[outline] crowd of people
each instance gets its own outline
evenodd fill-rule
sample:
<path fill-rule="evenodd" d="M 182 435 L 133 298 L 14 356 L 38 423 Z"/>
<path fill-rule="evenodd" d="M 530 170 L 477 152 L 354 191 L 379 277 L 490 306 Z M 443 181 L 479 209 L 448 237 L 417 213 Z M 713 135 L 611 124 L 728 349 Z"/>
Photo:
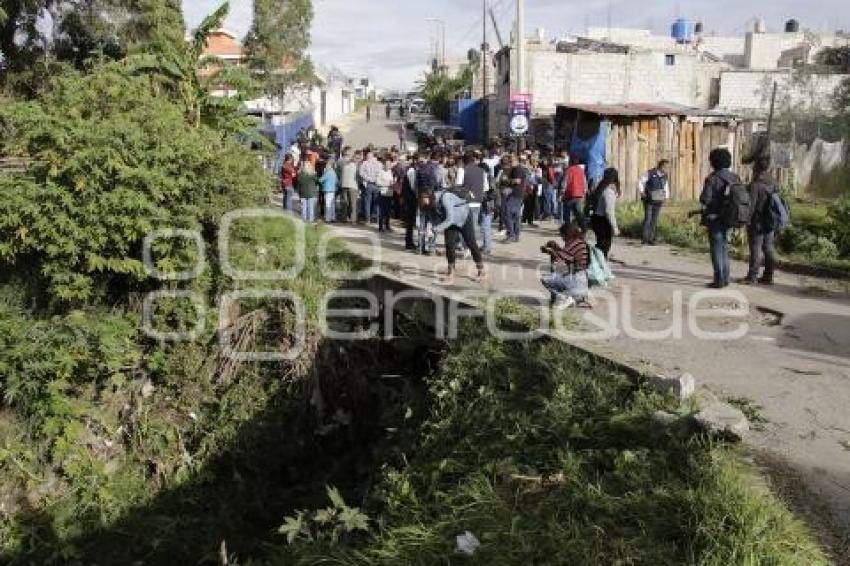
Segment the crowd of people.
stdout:
<path fill-rule="evenodd" d="M 510 151 L 495 143 L 483 151 L 444 147 L 412 155 L 396 147 L 381 149 L 370 146 L 358 149 L 343 145 L 341 134 L 333 127 L 326 144 L 302 138 L 293 143 L 285 158 L 280 177 L 284 209 L 294 211 L 294 195 L 300 198 L 302 219 L 307 223 L 323 222 L 374 225 L 379 233 L 393 232 L 393 219 L 403 227 L 405 249 L 421 255 L 445 254 L 448 265 L 446 281 L 453 282 L 459 253 L 475 262 L 478 279 L 485 278 L 485 258 L 492 253 L 497 238 L 507 245 L 519 242 L 525 229 L 545 220 L 556 221 L 563 242 L 550 241 L 540 250 L 551 257 L 553 269 L 543 282 L 559 309 L 588 302 L 587 268 L 591 257 L 586 236 L 591 231 L 595 236 L 594 245 L 607 260 L 615 237 L 619 235 L 616 204 L 622 193 L 619 171 L 608 167 L 599 179 L 590 179 L 581 155 L 539 150 Z M 730 169 L 732 156 L 723 148 L 711 152 L 712 174 L 706 179 L 700 214 L 709 236 L 714 273 L 711 287 L 722 288 L 729 284 L 728 231 L 741 225 L 729 220 L 731 195 L 742 182 Z M 775 261 L 772 230 L 767 230 L 762 222 L 776 189 L 768 174 L 769 163 L 757 162 L 755 181 L 746 189 L 753 194 L 749 230 L 752 252 L 751 270 L 742 283 L 772 283 Z M 669 161 L 663 160 L 641 178 L 638 188 L 644 203 L 643 244 L 655 246 L 659 220 L 665 202 L 670 198 Z M 759 279 L 758 272 L 762 254 L 766 257 L 765 272 Z M 445 235 L 442 252 L 437 240 L 440 234 Z"/>

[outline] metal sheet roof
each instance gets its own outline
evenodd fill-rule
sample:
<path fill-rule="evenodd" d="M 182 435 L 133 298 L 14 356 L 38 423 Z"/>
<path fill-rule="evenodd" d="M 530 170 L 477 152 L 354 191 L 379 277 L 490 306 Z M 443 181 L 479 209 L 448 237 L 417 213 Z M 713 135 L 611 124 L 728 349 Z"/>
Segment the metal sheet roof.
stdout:
<path fill-rule="evenodd" d="M 622 116 L 629 117 L 652 116 L 675 115 L 681 116 L 692 115 L 698 115 L 705 111 L 681 105 L 670 103 L 626 103 L 622 104 L 559 104 L 558 107 L 605 116 Z"/>

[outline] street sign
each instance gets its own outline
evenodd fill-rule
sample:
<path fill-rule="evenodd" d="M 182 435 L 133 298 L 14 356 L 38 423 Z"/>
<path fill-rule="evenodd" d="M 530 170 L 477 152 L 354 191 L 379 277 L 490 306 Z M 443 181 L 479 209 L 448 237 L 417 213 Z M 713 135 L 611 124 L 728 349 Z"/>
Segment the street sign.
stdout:
<path fill-rule="evenodd" d="M 522 135 L 527 133 L 529 129 L 529 121 L 528 117 L 522 114 L 516 114 L 511 118 L 510 123 L 510 128 L 513 133 L 517 135 Z"/>
<path fill-rule="evenodd" d="M 510 106 L 509 110 L 510 120 L 509 124 L 511 132 L 515 135 L 523 135 L 529 132 L 531 112 L 532 94 L 512 94 L 510 100 Z"/>

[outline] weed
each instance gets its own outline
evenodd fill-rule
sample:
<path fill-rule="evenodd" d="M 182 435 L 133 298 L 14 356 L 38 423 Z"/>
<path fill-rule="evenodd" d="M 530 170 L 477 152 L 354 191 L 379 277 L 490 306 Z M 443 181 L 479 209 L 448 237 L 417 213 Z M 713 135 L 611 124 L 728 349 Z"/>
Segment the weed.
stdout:
<path fill-rule="evenodd" d="M 731 397 L 726 399 L 727 403 L 738 408 L 745 415 L 753 429 L 759 431 L 764 429 L 765 424 L 769 422 L 762 414 L 763 407 L 757 404 L 754 400 L 747 397 Z"/>

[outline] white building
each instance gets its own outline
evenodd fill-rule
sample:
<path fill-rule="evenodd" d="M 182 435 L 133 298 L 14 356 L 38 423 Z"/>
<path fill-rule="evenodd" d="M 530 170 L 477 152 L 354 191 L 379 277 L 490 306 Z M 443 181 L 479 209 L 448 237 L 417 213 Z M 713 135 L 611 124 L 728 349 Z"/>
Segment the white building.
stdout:
<path fill-rule="evenodd" d="M 346 75 L 337 69 L 331 68 L 317 67 L 316 72 L 319 84 L 313 88 L 310 94 L 310 101 L 312 105 L 314 123 L 317 128 L 328 127 L 336 120 L 355 111 L 356 92 L 350 85 L 351 81 Z"/>
<path fill-rule="evenodd" d="M 559 104 L 667 103 L 685 107 L 706 109 L 714 107 L 718 102 L 721 71 L 731 66 L 711 54 L 673 44 L 662 48 L 628 45 L 583 37 L 573 37 L 551 41 L 541 31 L 527 44 L 525 68 L 527 92 L 533 96 L 532 111 L 535 116 L 552 116 Z M 516 66 L 512 60 L 516 51 L 504 49 L 497 54 L 496 94 L 490 106 L 489 126 L 491 134 L 506 133 L 510 95 L 519 92 Z"/>
<path fill-rule="evenodd" d="M 527 92 L 533 96 L 533 113 L 538 116 L 551 116 L 558 104 L 585 104 L 668 103 L 699 109 L 713 109 L 755 116 L 767 115 L 773 83 L 777 82 L 779 103 L 807 107 L 827 107 L 835 89 L 847 76 L 825 74 L 808 76 L 802 81 L 795 68 L 812 62 L 822 48 L 850 45 L 850 37 L 842 34 L 802 32 L 794 19 L 786 23 L 782 32 L 770 31 L 763 20 L 757 20 L 750 31 L 742 35 L 725 37 L 705 33 L 704 26 L 682 20 L 679 24 L 687 32 L 658 35 L 644 29 L 614 28 L 589 28 L 584 35 L 552 41 L 541 30 L 526 41 L 525 82 Z M 514 41 L 497 54 L 496 92 L 490 104 L 489 127 L 493 134 L 506 132 L 510 95 L 518 93 Z"/>
<path fill-rule="evenodd" d="M 375 99 L 377 94 L 376 88 L 374 83 L 369 77 L 363 77 L 359 78 L 352 78 L 348 80 L 348 84 L 349 88 L 353 89 L 354 95 L 356 100 L 362 100 Z"/>
<path fill-rule="evenodd" d="M 730 65 L 720 73 L 718 108 L 752 114 L 765 114 L 769 108 L 773 84 L 777 82 L 779 102 L 808 108 L 827 106 L 835 89 L 846 76 L 825 74 L 803 77 L 792 71 L 802 65 L 814 63 L 816 54 L 822 49 L 850 45 L 850 36 L 834 33 L 818 33 L 801 30 L 797 20 L 788 20 L 781 31 L 770 30 L 764 20 L 756 18 L 751 30 L 742 36 L 724 37 L 704 33 L 702 24 L 695 24 L 695 31 L 690 41 L 682 44 L 670 35 L 654 35 L 649 30 L 620 28 L 589 28 L 586 37 L 654 50 L 685 49 L 709 54 Z"/>

